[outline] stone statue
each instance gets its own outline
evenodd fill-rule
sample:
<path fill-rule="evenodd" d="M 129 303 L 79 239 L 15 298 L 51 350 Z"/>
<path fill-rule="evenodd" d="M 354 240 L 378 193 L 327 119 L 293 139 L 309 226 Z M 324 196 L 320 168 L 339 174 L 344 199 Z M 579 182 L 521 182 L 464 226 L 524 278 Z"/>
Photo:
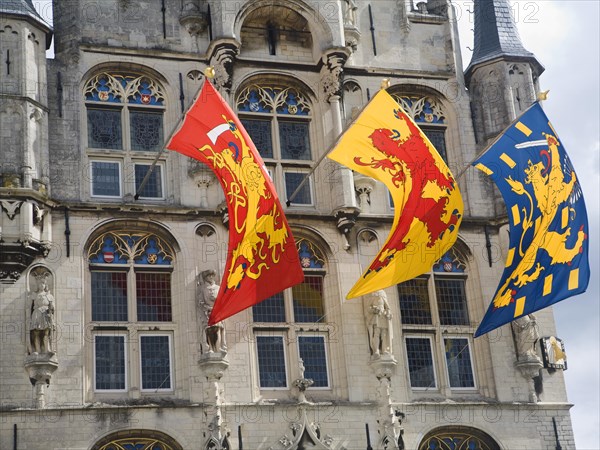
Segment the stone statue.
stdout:
<path fill-rule="evenodd" d="M 49 291 L 48 282 L 49 272 L 39 272 L 34 275 L 37 281 L 37 291 L 32 295 L 31 302 L 29 329 L 30 334 L 29 339 L 29 355 L 46 354 L 53 355 L 52 343 L 53 333 L 56 327 L 54 315 L 55 305 L 55 300 L 53 296 Z"/>
<path fill-rule="evenodd" d="M 357 6 L 355 0 L 344 0 L 345 5 L 344 6 L 344 25 L 354 27 L 357 25 L 356 20 L 356 14 Z"/>
<path fill-rule="evenodd" d="M 391 353 L 393 335 L 391 322 L 392 316 L 385 291 L 379 290 L 368 295 L 367 323 L 371 353 L 375 357 L 379 357 L 382 355 L 390 355 Z"/>
<path fill-rule="evenodd" d="M 225 352 L 227 351 L 224 329 L 224 325 L 222 321 L 208 327 L 208 321 L 218 294 L 220 287 L 216 282 L 216 272 L 213 270 L 206 270 L 201 273 L 199 306 L 201 307 L 204 332 L 202 348 L 203 346 L 203 352 L 213 353 L 211 352 Z"/>
<path fill-rule="evenodd" d="M 519 361 L 540 361 L 535 349 L 535 345 L 539 338 L 539 328 L 535 317 L 532 313 L 521 317 L 513 321 L 511 325 L 514 332 L 517 351 L 517 356 Z"/>

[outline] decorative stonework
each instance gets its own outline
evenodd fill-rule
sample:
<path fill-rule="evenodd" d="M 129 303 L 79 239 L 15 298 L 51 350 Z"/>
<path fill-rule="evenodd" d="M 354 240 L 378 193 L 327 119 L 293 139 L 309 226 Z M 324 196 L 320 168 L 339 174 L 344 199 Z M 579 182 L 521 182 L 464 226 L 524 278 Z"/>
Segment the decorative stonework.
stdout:
<path fill-rule="evenodd" d="M 309 406 L 303 405 L 298 406 L 298 414 L 299 420 L 290 423 L 289 427 L 290 431 L 285 433 L 279 440 L 276 445 L 269 447 L 269 450 L 293 450 L 303 448 L 307 448 L 325 450 L 331 450 L 334 439 L 330 434 L 323 434 L 320 423 L 309 421 L 307 414 L 307 410 Z"/>
<path fill-rule="evenodd" d="M 377 389 L 378 403 L 377 421 L 378 423 L 378 440 L 377 449 L 386 450 L 403 450 L 404 446 L 402 438 L 403 431 L 401 426 L 403 414 L 397 411 L 392 407 L 391 392 L 391 378 L 395 373 L 397 362 L 392 355 L 383 355 L 378 359 L 372 359 L 369 363 L 374 372 L 379 384 Z"/>
<path fill-rule="evenodd" d="M 274 113 L 295 116 L 309 116 L 311 112 L 311 105 L 309 100 L 303 93 L 292 87 L 286 87 L 274 85 L 251 85 L 242 90 L 238 95 L 236 99 L 236 103 L 238 111 L 243 112 Z"/>
<path fill-rule="evenodd" d="M 200 208 L 208 208 L 208 189 L 210 185 L 214 183 L 216 179 L 212 171 L 204 164 L 198 161 L 190 159 L 190 169 L 188 170 L 188 174 L 194 181 L 200 191 Z"/>
<path fill-rule="evenodd" d="M 331 97 L 335 96 L 339 98 L 341 94 L 342 84 L 343 68 L 348 57 L 347 48 L 342 51 L 332 51 L 323 55 L 322 59 L 323 65 L 321 71 L 321 86 L 326 99 L 330 101 Z"/>
<path fill-rule="evenodd" d="M 92 77 L 86 84 L 84 91 L 84 96 L 86 101 L 100 102 L 105 103 L 124 103 L 148 105 L 163 106 L 165 101 L 165 95 L 162 89 L 157 82 L 146 76 L 133 75 L 129 74 L 116 74 L 104 72 Z"/>
<path fill-rule="evenodd" d="M 523 377 L 527 380 L 529 396 L 529 402 L 533 403 L 537 403 L 538 399 L 534 378 L 538 377 L 543 366 L 542 361 L 536 353 L 536 345 L 539 338 L 539 328 L 535 317 L 532 313 L 514 320 L 511 324 L 515 340 L 517 359 L 515 366 L 520 372 Z"/>
<path fill-rule="evenodd" d="M 369 213 L 371 210 L 371 202 L 370 195 L 375 186 L 375 180 L 369 177 L 363 176 L 364 175 L 354 174 L 354 180 L 355 190 L 358 196 L 358 203 L 362 213 Z"/>
<path fill-rule="evenodd" d="M 28 277 L 29 293 L 26 314 L 26 327 L 28 331 L 27 344 L 27 355 L 24 362 L 24 367 L 35 390 L 35 408 L 44 408 L 46 403 L 45 392 L 54 372 L 58 366 L 58 362 L 55 351 L 55 338 L 54 334 L 56 329 L 55 310 L 55 299 L 51 292 L 54 279 L 51 272 L 44 267 L 38 266 L 31 270 Z"/>
<path fill-rule="evenodd" d="M 209 50 L 210 57 L 209 58 L 210 63 L 209 65 L 213 67 L 215 71 L 214 83 L 217 88 L 223 90 L 227 93 L 231 91 L 233 76 L 233 69 L 235 61 L 240 51 L 240 46 L 238 42 L 233 40 L 222 40 L 211 43 Z"/>
<path fill-rule="evenodd" d="M 209 269 L 202 272 L 199 277 L 198 282 L 198 306 L 200 310 L 200 318 L 201 350 L 202 354 L 219 353 L 223 359 L 227 353 L 227 347 L 223 321 L 210 326 L 208 324 L 220 287 L 216 282 L 216 274 L 215 270 Z"/>
<path fill-rule="evenodd" d="M 344 239 L 344 249 L 347 250 L 351 248 L 349 241 L 348 236 L 351 230 L 354 226 L 360 212 L 358 208 L 351 207 L 339 209 L 334 212 L 334 216 L 337 222 L 337 227 L 339 231 L 342 235 Z"/>
<path fill-rule="evenodd" d="M 402 95 L 392 94 L 392 97 L 400 104 L 402 108 L 415 122 L 433 124 L 444 124 L 446 119 L 443 107 L 439 100 L 430 96 L 418 97 L 420 96 Z"/>
<path fill-rule="evenodd" d="M 196 42 L 198 36 L 206 30 L 208 23 L 208 19 L 206 13 L 202 12 L 199 7 L 195 2 L 189 1 L 183 6 L 179 19 L 180 23 Z"/>

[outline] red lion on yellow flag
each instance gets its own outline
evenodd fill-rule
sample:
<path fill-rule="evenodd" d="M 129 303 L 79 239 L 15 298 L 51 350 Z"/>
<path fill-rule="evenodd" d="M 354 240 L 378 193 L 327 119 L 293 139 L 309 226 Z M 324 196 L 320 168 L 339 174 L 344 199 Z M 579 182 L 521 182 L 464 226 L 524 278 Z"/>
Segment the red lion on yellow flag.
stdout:
<path fill-rule="evenodd" d="M 461 216 L 458 209 L 454 209 L 448 218 L 446 208 L 449 201 L 449 197 L 428 198 L 424 195 L 426 190 L 432 183 L 441 189 L 449 192 L 455 188 L 455 181 L 449 172 L 444 173 L 440 170 L 434 157 L 427 149 L 427 144 L 419 129 L 408 117 L 404 112 L 398 110 L 394 114 L 406 123 L 409 131 L 408 138 L 402 140 L 397 131 L 392 131 L 388 129 L 377 129 L 369 136 L 374 147 L 383 154 L 384 160 L 372 156 L 370 162 L 366 163 L 359 157 L 353 158 L 356 164 L 386 171 L 392 176 L 392 182 L 396 188 L 408 182 L 408 177 L 412 186 L 403 207 L 402 214 L 408 217 L 413 217 L 424 223 L 429 235 L 427 247 L 431 249 L 447 230 L 453 231 Z M 388 241 L 390 253 L 402 250 L 412 241 L 406 238 L 412 224 L 411 220 L 401 220 L 391 234 Z M 391 258 L 387 257 L 383 260 L 375 260 L 368 270 L 377 271 L 391 262 Z M 398 243 L 392 246 L 391 242 Z"/>
<path fill-rule="evenodd" d="M 445 163 L 424 134 L 402 110 L 396 101 L 386 91 L 380 91 L 340 139 L 329 157 L 363 174 L 383 182 L 389 188 L 395 207 L 395 216 L 390 235 L 379 253 L 346 297 L 353 298 L 411 279 L 430 270 L 432 266 L 456 241 L 463 210 L 463 203 L 457 184 Z"/>
<path fill-rule="evenodd" d="M 302 281 L 303 274 L 293 237 L 272 183 L 264 168 L 264 164 L 254 145 L 231 109 L 208 80 L 186 116 L 181 127 L 173 136 L 166 147 L 206 163 L 219 179 L 225 193 L 230 223 L 229 230 L 229 248 L 223 280 L 209 320 L 209 325 L 216 323 L 279 292 Z"/>

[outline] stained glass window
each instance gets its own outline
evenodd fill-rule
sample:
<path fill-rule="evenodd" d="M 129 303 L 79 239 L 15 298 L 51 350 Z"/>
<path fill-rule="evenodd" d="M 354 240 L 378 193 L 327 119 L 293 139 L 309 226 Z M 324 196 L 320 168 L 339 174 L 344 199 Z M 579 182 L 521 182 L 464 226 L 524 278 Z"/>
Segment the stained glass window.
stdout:
<path fill-rule="evenodd" d="M 163 116 L 162 112 L 137 111 L 132 110 L 129 112 L 130 120 L 131 150 L 139 151 L 158 151 L 162 148 L 163 142 Z"/>
<path fill-rule="evenodd" d="M 127 309 L 127 272 L 91 271 L 91 287 L 92 321 L 105 321 L 116 322 L 128 320 Z"/>
<path fill-rule="evenodd" d="M 290 197 L 314 164 L 311 148 L 310 129 L 311 105 L 306 96 L 295 88 L 276 85 L 252 85 L 241 90 L 236 97 L 236 102 L 241 121 L 263 158 L 268 158 L 269 172 L 280 197 Z M 290 202 L 291 206 L 314 206 L 312 182 L 308 181 Z"/>
<path fill-rule="evenodd" d="M 428 279 L 418 278 L 407 281 L 398 285 L 398 289 L 400 301 L 401 319 L 403 324 L 426 325 L 432 324 L 432 319 L 428 289 Z"/>
<path fill-rule="evenodd" d="M 91 161 L 91 168 L 92 190 L 92 196 L 116 197 L 120 197 L 121 193 L 121 184 L 120 165 L 118 162 L 98 161 Z"/>
<path fill-rule="evenodd" d="M 433 145 L 444 161 L 448 162 L 446 152 L 445 129 L 439 129 L 423 128 L 423 131 Z"/>
<path fill-rule="evenodd" d="M 435 281 L 436 295 L 440 320 L 441 325 L 469 325 L 469 321 L 464 284 L 465 279 L 448 279 L 436 277 Z"/>
<path fill-rule="evenodd" d="M 171 389 L 170 345 L 169 340 L 169 336 L 161 335 L 140 335 L 140 342 L 141 366 L 142 390 L 164 390 Z"/>
<path fill-rule="evenodd" d="M 407 337 L 405 341 L 406 347 L 410 380 L 411 387 L 416 388 L 435 388 L 436 386 L 432 355 L 431 342 L 430 338 L 423 338 Z"/>
<path fill-rule="evenodd" d="M 279 121 L 280 145 L 282 159 L 301 160 L 310 160 L 311 157 L 309 131 L 308 122 Z"/>
<path fill-rule="evenodd" d="M 126 390 L 125 344 L 125 336 L 96 335 L 94 340 L 95 360 L 95 390 Z"/>
<path fill-rule="evenodd" d="M 287 171 L 284 173 L 286 198 L 291 198 L 291 196 L 302 182 L 306 176 L 306 173 L 294 171 Z M 296 195 L 292 200 L 291 203 L 295 205 L 312 205 L 312 192 L 310 179 L 300 189 Z"/>
<path fill-rule="evenodd" d="M 471 361 L 469 342 L 468 338 L 449 338 L 444 340 L 445 354 L 447 366 L 450 387 L 455 388 L 471 388 L 475 387 L 473 372 Z"/>
<path fill-rule="evenodd" d="M 326 388 L 330 386 L 328 367 L 327 348 L 329 344 L 329 328 L 325 305 L 325 259 L 320 249 L 307 239 L 300 237 L 295 240 L 304 272 L 304 281 L 252 307 L 259 369 L 260 387 L 264 389 L 282 387 L 287 387 L 287 378 L 294 380 L 300 377 L 299 369 L 302 358 L 305 369 L 305 378 L 313 379 L 315 387 Z"/>
<path fill-rule="evenodd" d="M 256 338 L 258 357 L 260 387 L 265 388 L 287 387 L 286 375 L 285 356 L 282 336 L 264 336 L 258 335 Z"/>
<path fill-rule="evenodd" d="M 253 312 L 253 320 L 256 322 L 286 322 L 284 296 L 282 291 L 269 298 L 253 306 L 252 310 Z"/>
<path fill-rule="evenodd" d="M 137 320 L 141 322 L 163 322 L 172 320 L 171 303 L 171 277 L 170 273 L 136 272 L 136 292 L 137 314 Z"/>
<path fill-rule="evenodd" d="M 407 350 L 410 379 L 412 388 L 438 388 L 431 382 L 447 379 L 443 374 L 436 373 L 436 363 L 441 367 L 445 366 L 449 387 L 455 389 L 474 389 L 476 385 L 475 376 L 471 354 L 469 336 L 473 331 L 470 326 L 466 287 L 467 275 L 465 261 L 455 246 L 437 261 L 428 277 L 415 278 L 398 285 L 401 319 L 404 333 L 420 333 L 420 337 L 408 337 L 405 342 Z M 442 361 L 436 361 L 437 354 L 446 356 Z"/>
<path fill-rule="evenodd" d="M 328 387 L 327 358 L 325 348 L 325 340 L 323 336 L 298 336 L 298 342 L 299 354 L 305 368 L 305 378 L 314 380 L 313 387 Z"/>
<path fill-rule="evenodd" d="M 96 109 L 88 108 L 87 112 L 88 124 L 88 144 L 89 148 L 120 150 L 123 148 L 122 141 L 121 114 L 121 110 L 109 109 Z"/>
<path fill-rule="evenodd" d="M 273 158 L 274 154 L 273 151 L 272 142 L 271 121 L 267 119 L 253 119 L 243 118 L 241 121 L 260 154 L 263 158 Z"/>
<path fill-rule="evenodd" d="M 145 177 L 151 166 L 150 164 L 135 164 L 135 182 L 136 192 L 138 192 L 141 198 L 163 198 L 162 177 L 162 165 L 156 165 L 150 175 L 146 183 L 141 191 L 138 191 Z"/>
<path fill-rule="evenodd" d="M 165 103 L 165 96 L 160 85 L 149 77 L 137 74 L 104 72 L 90 78 L 84 88 L 84 95 L 87 111 L 87 150 L 90 160 L 96 158 L 106 160 L 101 163 L 92 162 L 91 195 L 95 197 L 120 197 L 137 194 L 139 199 L 164 199 L 164 170 L 157 167 L 141 193 L 137 191 L 145 171 L 144 167 L 152 164 L 153 156 L 143 152 L 155 153 L 162 149 L 164 142 L 163 120 Z M 99 155 L 98 150 L 111 150 L 112 152 L 102 151 Z M 123 183 L 124 177 L 129 182 Z"/>
<path fill-rule="evenodd" d="M 171 337 L 176 330 L 176 325 L 173 321 L 171 270 L 174 255 L 171 246 L 158 235 L 129 226 L 127 231 L 110 231 L 97 235 L 88 246 L 88 260 L 90 265 L 91 319 L 95 342 L 94 347 L 96 390 L 126 390 L 126 386 L 140 386 L 140 380 L 127 380 L 128 373 L 140 374 L 142 390 L 173 390 Z M 156 327 L 148 325 L 152 322 L 160 322 L 160 329 L 163 334 L 149 334 Z M 108 336 L 109 330 L 118 330 L 124 335 Z M 136 364 L 138 369 L 129 371 L 128 365 Z M 134 358 L 126 358 L 126 354 L 139 355 Z M 125 334 L 137 338 L 125 340 Z"/>
<path fill-rule="evenodd" d="M 294 316 L 295 321 L 303 323 L 312 322 L 323 322 L 325 318 L 323 304 L 323 277 L 319 275 L 306 275 L 303 282 L 292 287 L 292 292 Z"/>

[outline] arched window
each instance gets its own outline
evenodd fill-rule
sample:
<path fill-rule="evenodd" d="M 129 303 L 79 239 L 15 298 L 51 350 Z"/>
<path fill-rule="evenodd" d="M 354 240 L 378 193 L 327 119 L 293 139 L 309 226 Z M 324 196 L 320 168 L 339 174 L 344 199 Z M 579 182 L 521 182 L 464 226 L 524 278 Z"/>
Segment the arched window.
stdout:
<path fill-rule="evenodd" d="M 428 433 L 421 442 L 418 448 L 420 450 L 484 450 L 500 450 L 499 445 L 486 433 L 480 430 L 474 428 L 461 426 L 450 426 L 435 429 Z"/>
<path fill-rule="evenodd" d="M 262 157 L 269 173 L 274 182 L 280 197 L 287 199 L 295 190 L 313 165 L 313 153 L 311 147 L 310 129 L 311 119 L 311 106 L 306 96 L 293 87 L 272 84 L 268 85 L 252 85 L 245 88 L 237 95 L 236 102 L 240 119 Z M 314 206 L 314 191 L 312 180 L 304 185 L 291 204 L 298 206 Z"/>
<path fill-rule="evenodd" d="M 304 282 L 282 292 L 254 306 L 252 311 L 258 363 L 259 387 L 265 389 L 288 388 L 292 380 L 300 377 L 299 366 L 301 358 L 305 369 L 304 377 L 314 381 L 312 388 L 331 388 L 327 353 L 328 331 L 324 298 L 325 261 L 321 251 L 311 241 L 301 238 L 296 240 L 301 263 L 305 276 Z"/>
<path fill-rule="evenodd" d="M 429 96 L 425 96 L 398 94 L 392 94 L 395 100 L 400 104 L 402 108 L 419 126 L 434 146 L 442 158 L 448 163 L 445 135 L 446 127 L 446 118 L 441 103 L 433 97 Z"/>
<path fill-rule="evenodd" d="M 158 82 L 144 75 L 125 73 L 104 72 L 93 77 L 86 83 L 84 90 L 87 124 L 87 153 L 89 160 L 91 186 L 90 195 L 97 198 L 112 199 L 121 198 L 127 194 L 135 194 L 156 155 L 162 148 L 164 139 L 163 118 L 165 107 L 165 95 Z M 164 174 L 165 170 L 163 160 L 154 169 L 150 178 L 140 194 L 140 198 L 158 200 L 165 198 Z"/>
<path fill-rule="evenodd" d="M 97 442 L 92 448 L 92 450 L 176 450 L 182 450 L 182 447 L 172 438 L 165 434 L 155 430 L 142 430 L 132 429 L 130 430 L 123 430 L 113 433 Z"/>
<path fill-rule="evenodd" d="M 173 338 L 174 330 L 172 304 L 171 281 L 174 253 L 170 245 L 158 235 L 148 232 L 128 231 L 106 231 L 93 239 L 88 248 L 90 287 L 90 308 L 89 319 L 93 335 L 93 391 L 97 393 L 126 392 L 139 389 L 143 393 L 172 392 L 174 388 L 173 365 Z"/>
<path fill-rule="evenodd" d="M 401 316 L 410 385 L 415 390 L 438 390 L 443 387 L 448 387 L 453 390 L 476 390 L 476 381 L 471 349 L 473 329 L 470 321 L 466 291 L 466 268 L 465 259 L 454 247 L 436 263 L 430 273 L 398 285 Z"/>

